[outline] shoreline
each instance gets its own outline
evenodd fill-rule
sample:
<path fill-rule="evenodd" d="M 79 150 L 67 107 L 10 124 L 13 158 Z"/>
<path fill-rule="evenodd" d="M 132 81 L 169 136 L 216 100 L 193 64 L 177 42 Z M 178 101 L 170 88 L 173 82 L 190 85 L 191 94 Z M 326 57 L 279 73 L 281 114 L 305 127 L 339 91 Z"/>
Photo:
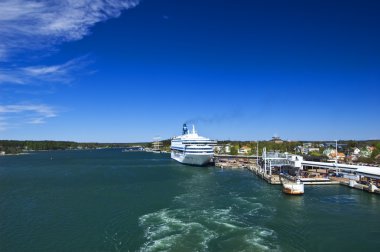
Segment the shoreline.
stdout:
<path fill-rule="evenodd" d="M 9 154 L 4 154 L 0 155 L 0 157 L 5 156 L 15 156 L 28 155 L 32 153 L 23 152 L 25 153 L 21 153 Z"/>

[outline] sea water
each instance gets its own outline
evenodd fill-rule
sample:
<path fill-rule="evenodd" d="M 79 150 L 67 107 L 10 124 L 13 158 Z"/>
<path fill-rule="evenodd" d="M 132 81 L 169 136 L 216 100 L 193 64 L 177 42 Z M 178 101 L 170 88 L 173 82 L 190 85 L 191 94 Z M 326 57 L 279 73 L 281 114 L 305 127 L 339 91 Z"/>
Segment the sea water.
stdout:
<path fill-rule="evenodd" d="M 119 149 L 97 150 L 34 152 L 27 155 L 0 157 L 0 251 L 189 251 L 377 251 L 380 246 L 380 196 L 338 185 L 306 186 L 304 196 L 291 196 L 283 194 L 280 186 L 270 185 L 246 170 L 187 166 L 170 159 L 170 155 L 139 152 L 123 152 Z"/>

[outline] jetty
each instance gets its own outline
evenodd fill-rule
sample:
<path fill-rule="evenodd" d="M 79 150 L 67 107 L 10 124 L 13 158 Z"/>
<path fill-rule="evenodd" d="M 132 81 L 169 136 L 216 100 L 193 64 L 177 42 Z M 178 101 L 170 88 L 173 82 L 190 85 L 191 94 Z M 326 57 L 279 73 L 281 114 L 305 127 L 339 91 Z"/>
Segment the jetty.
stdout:
<path fill-rule="evenodd" d="M 336 162 L 332 163 L 324 162 L 315 162 L 303 160 L 302 156 L 293 154 L 274 152 L 267 152 L 264 147 L 262 156 L 254 155 L 250 156 L 238 155 L 214 155 L 215 166 L 222 168 L 241 168 L 249 170 L 270 184 L 279 185 L 283 184 L 285 180 L 295 182 L 298 178 L 302 185 L 343 185 L 352 188 L 374 193 L 380 194 L 380 167 L 365 166 L 345 164 Z"/>

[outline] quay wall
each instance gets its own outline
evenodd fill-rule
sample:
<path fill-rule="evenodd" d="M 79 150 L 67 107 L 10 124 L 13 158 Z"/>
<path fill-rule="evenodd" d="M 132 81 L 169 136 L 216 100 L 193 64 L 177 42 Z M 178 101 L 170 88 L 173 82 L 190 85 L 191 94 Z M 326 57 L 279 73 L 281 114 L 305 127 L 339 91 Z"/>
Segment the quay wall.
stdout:
<path fill-rule="evenodd" d="M 265 172 L 263 168 L 257 163 L 259 163 L 256 157 L 248 156 L 236 156 L 224 155 L 220 155 L 214 157 L 215 166 L 220 168 L 241 169 L 247 169 L 249 170 L 270 184 L 274 184 L 278 185 L 281 184 L 280 176 L 277 174 L 269 174 L 268 175 L 269 171 Z M 323 179 L 317 177 L 313 179 L 308 178 L 304 178 L 304 181 L 300 180 L 306 185 L 344 185 L 353 188 L 361 190 L 375 193 L 380 194 L 380 189 L 370 189 L 368 185 L 365 185 L 357 183 L 353 185 L 350 185 L 349 179 L 346 178 L 330 177 Z M 312 171 L 326 173 L 326 170 L 311 169 Z"/>

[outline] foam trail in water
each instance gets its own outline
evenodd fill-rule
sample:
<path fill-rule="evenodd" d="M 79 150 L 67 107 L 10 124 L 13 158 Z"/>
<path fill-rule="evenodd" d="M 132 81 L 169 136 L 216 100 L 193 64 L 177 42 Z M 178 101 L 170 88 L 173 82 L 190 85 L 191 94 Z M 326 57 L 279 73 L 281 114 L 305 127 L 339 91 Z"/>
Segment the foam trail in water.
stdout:
<path fill-rule="evenodd" d="M 254 248 L 257 250 L 278 250 L 276 243 L 276 233 L 272 230 L 256 226 L 247 226 L 239 217 L 232 213 L 232 208 L 222 209 L 210 209 L 204 210 L 178 209 L 164 209 L 156 212 L 141 216 L 139 220 L 139 224 L 144 230 L 144 236 L 147 240 L 144 245 L 140 248 L 140 251 L 165 251 L 169 250 L 176 251 L 207 251 L 211 242 L 220 240 L 221 244 L 226 247 L 234 246 L 232 244 L 240 244 L 239 246 L 247 250 Z"/>
<path fill-rule="evenodd" d="M 176 196 L 170 209 L 162 209 L 158 211 L 144 215 L 139 217 L 139 225 L 144 231 L 144 237 L 146 241 L 140 249 L 141 251 L 254 251 L 279 250 L 277 235 L 274 231 L 262 225 L 259 219 L 271 218 L 276 210 L 265 206 L 254 197 L 244 197 L 235 192 L 223 194 L 219 192 L 220 188 L 216 187 L 210 187 L 210 176 L 198 173 L 189 180 L 182 184 L 187 192 L 183 194 Z"/>

